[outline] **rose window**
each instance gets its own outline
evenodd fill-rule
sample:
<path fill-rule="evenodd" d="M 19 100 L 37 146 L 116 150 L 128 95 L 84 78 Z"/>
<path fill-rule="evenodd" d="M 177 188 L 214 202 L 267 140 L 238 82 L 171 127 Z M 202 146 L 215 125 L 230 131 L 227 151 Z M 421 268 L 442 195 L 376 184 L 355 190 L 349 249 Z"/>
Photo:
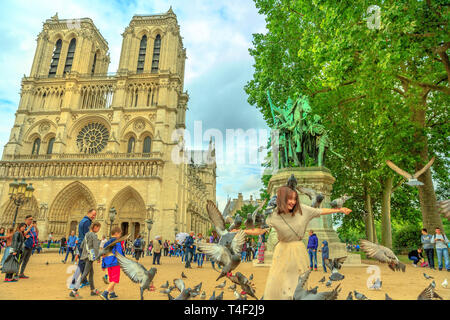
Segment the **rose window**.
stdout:
<path fill-rule="evenodd" d="M 109 133 L 107 129 L 101 124 L 97 123 L 91 123 L 86 126 L 82 129 L 80 131 L 77 137 L 77 144 L 80 152 L 85 153 L 98 153 L 102 151 L 107 144 L 109 137 Z"/>

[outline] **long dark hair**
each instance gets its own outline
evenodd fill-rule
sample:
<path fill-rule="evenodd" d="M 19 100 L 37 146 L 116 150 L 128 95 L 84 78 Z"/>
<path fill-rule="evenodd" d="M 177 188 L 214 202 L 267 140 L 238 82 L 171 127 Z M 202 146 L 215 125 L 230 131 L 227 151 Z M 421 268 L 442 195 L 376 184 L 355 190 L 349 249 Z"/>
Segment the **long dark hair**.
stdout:
<path fill-rule="evenodd" d="M 277 191 L 277 202 L 278 214 L 288 213 L 292 213 L 293 217 L 298 210 L 301 216 L 302 213 L 299 198 L 297 191 L 294 190 L 287 186 L 281 186 Z M 293 194 L 295 194 L 296 199 L 296 203 L 292 211 L 291 211 L 287 208 L 287 204 L 288 198 Z"/>

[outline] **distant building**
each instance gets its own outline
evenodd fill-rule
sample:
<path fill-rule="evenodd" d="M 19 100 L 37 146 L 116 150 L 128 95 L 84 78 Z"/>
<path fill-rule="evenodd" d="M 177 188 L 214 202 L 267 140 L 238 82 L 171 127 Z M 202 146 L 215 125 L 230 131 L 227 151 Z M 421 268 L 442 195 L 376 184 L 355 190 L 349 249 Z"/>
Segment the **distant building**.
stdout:
<path fill-rule="evenodd" d="M 253 199 L 253 195 L 250 195 L 250 199 L 246 200 L 243 199 L 243 197 L 242 193 L 238 193 L 238 197 L 237 199 L 233 199 L 229 198 L 226 205 L 224 210 L 223 211 L 223 216 L 226 217 L 230 215 L 230 216 L 234 217 L 235 213 L 239 210 L 245 205 L 250 205 L 257 206 L 261 203 L 261 199 Z"/>

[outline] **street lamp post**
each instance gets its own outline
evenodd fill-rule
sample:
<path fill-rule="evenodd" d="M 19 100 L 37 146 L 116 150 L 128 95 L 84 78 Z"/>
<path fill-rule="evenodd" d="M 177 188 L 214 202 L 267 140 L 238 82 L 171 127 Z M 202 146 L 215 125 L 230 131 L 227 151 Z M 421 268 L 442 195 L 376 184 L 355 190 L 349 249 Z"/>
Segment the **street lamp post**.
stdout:
<path fill-rule="evenodd" d="M 9 184 L 9 194 L 10 198 L 14 203 L 16 207 L 15 215 L 14 215 L 12 227 L 14 228 L 18 213 L 19 207 L 28 202 L 32 197 L 33 193 L 35 189 L 33 187 L 31 183 L 28 186 L 24 179 L 19 183 L 16 178 L 12 183 Z"/>
<path fill-rule="evenodd" d="M 147 248 L 150 242 L 150 232 L 152 228 L 153 222 L 153 221 L 150 217 L 150 219 L 145 220 L 148 231 L 148 235 Z"/>
<path fill-rule="evenodd" d="M 109 238 L 111 238 L 111 236 L 112 226 L 115 219 L 115 217 L 117 213 L 116 209 L 113 207 L 111 207 L 109 211 L 110 227 L 109 234 Z"/>

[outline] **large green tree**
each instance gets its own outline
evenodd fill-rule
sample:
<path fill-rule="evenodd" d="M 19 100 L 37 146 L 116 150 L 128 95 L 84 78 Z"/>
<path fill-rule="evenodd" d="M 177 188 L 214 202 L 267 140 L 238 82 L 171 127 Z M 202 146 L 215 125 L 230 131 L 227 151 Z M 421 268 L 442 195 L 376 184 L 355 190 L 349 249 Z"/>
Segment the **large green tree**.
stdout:
<path fill-rule="evenodd" d="M 322 115 L 338 152 L 346 154 L 343 162 L 330 155 L 327 164 L 338 179 L 333 189 L 344 192 L 349 190 L 361 196 L 363 205 L 359 216 L 365 223 L 367 237 L 374 237 L 373 213 L 371 207 L 380 201 L 384 239 L 390 245 L 390 202 L 393 193 L 400 185 L 402 179 L 385 166 L 385 160 L 390 159 L 406 170 L 411 172 L 420 169 L 433 155 L 437 154 L 435 177 L 443 193 L 448 183 L 448 114 L 450 66 L 448 56 L 448 50 L 450 45 L 448 28 L 449 8 L 441 1 L 334 1 L 319 1 L 301 0 L 291 1 L 255 0 L 256 6 L 266 17 L 267 34 L 254 34 L 254 48 L 249 51 L 255 59 L 255 76 L 245 87 L 250 102 L 260 109 L 268 123 L 272 122 L 265 93 L 270 88 L 273 101 L 279 104 L 299 92 L 309 95 L 314 111 Z M 435 208 L 436 197 L 431 177 L 432 172 L 428 171 L 419 178 L 425 185 L 418 188 L 423 224 L 430 229 L 443 224 Z M 373 4 L 378 4 L 380 15 L 380 24 L 375 27 L 367 23 L 373 14 L 366 10 Z"/>

